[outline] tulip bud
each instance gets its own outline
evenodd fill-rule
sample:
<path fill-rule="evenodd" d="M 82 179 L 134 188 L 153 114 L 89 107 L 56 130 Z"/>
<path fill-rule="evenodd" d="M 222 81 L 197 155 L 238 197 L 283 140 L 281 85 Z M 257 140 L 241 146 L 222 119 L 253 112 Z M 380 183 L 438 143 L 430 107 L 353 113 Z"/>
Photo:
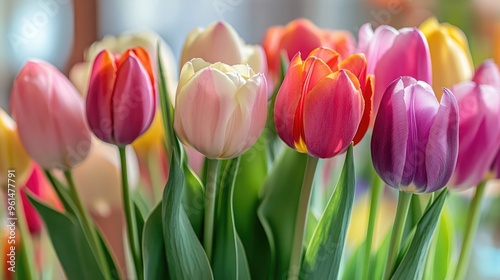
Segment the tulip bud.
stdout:
<path fill-rule="evenodd" d="M 207 157 L 215 159 L 226 159 L 239 156 L 247 150 L 256 142 L 264 127 L 267 113 L 267 84 L 263 73 L 256 74 L 248 65 L 237 65 L 231 66 L 221 63 L 210 64 L 202 59 L 193 59 L 185 64 L 182 68 L 177 92 L 174 123 L 174 127 L 179 137 L 183 143 L 194 148 Z"/>
<path fill-rule="evenodd" d="M 302 153 L 308 153 L 313 156 L 321 158 L 329 158 L 345 151 L 352 141 L 362 120 L 365 104 L 362 93 L 361 87 L 366 81 L 366 60 L 362 54 L 355 54 L 340 62 L 339 54 L 330 49 L 324 48 L 315 49 L 304 62 L 299 53 L 292 59 L 284 80 L 277 94 L 274 115 L 277 132 L 281 139 L 289 146 Z"/>
<path fill-rule="evenodd" d="M 380 26 L 374 31 L 369 23 L 362 25 L 359 31 L 359 41 L 357 51 L 365 54 L 367 59 L 367 73 L 375 75 L 375 85 L 373 97 L 373 107 L 374 115 L 376 115 L 383 95 L 387 87 L 396 79 L 402 76 L 409 76 L 427 83 L 431 84 L 431 62 L 427 42 L 423 34 L 417 28 L 405 28 L 398 30 L 386 25 Z"/>
<path fill-rule="evenodd" d="M 269 28 L 266 33 L 262 44 L 266 53 L 269 71 L 274 80 L 278 77 L 280 69 L 280 54 L 283 49 L 287 53 L 288 59 L 292 59 L 299 51 L 304 56 L 309 54 L 315 49 L 319 47 L 326 47 L 334 50 L 339 53 L 340 58 L 344 59 L 354 52 L 355 41 L 351 33 L 344 31 L 334 31 L 326 29 L 321 29 L 316 26 L 310 21 L 306 19 L 297 19 L 292 21 L 285 26 L 274 26 Z M 301 58 L 306 60 L 306 57 Z"/>
<path fill-rule="evenodd" d="M 156 106 L 155 85 L 151 66 L 147 52 L 141 48 L 135 48 L 127 51 L 119 58 L 107 51 L 102 51 L 96 58 L 93 68 L 86 103 L 87 120 L 92 131 L 97 137 L 105 142 L 120 146 L 124 146 L 131 143 L 149 128 L 154 118 Z"/>
<path fill-rule="evenodd" d="M 482 65 L 478 70 L 473 80 L 478 82 L 463 82 L 452 87 L 460 108 L 459 145 L 459 151 L 457 164 L 451 185 L 455 190 L 463 190 L 477 185 L 485 176 L 488 171 L 491 167 L 500 147 L 499 143 L 500 135 L 500 124 L 498 120 L 500 113 L 500 88 L 487 84 L 476 83 L 482 81 L 487 81 L 498 75 L 498 73 L 487 73 L 485 68 L 488 67 L 488 63 Z M 498 71 L 498 69 L 490 68 L 490 70 Z M 491 81 L 495 84 L 498 82 Z"/>
<path fill-rule="evenodd" d="M 414 193 L 427 193 L 436 191 L 444 187 L 450 178 L 456 165 L 458 149 L 458 105 L 452 93 L 445 88 L 440 104 L 429 84 L 422 81 L 418 81 L 411 77 L 401 77 L 390 84 L 383 96 L 378 114 L 375 121 L 371 145 L 372 160 L 376 171 L 385 182 L 392 187 L 404 191 Z"/>
<path fill-rule="evenodd" d="M 18 125 L 20 139 L 29 155 L 43 168 L 57 168 L 67 170 L 81 162 L 87 155 L 90 149 L 90 132 L 85 121 L 83 100 L 68 79 L 53 66 L 45 62 L 39 61 L 28 61 L 23 67 L 14 81 L 11 98 L 11 110 Z"/>
<path fill-rule="evenodd" d="M 246 45 L 232 26 L 225 22 L 219 21 L 212 24 L 205 28 L 197 28 L 191 31 L 186 40 L 183 47 L 180 64 L 181 66 L 193 58 L 201 58 L 207 62 L 213 63 L 220 62 L 231 65 L 240 64 L 249 64 L 252 69 L 257 73 L 267 73 L 267 67 L 264 51 L 261 46 L 255 45 Z"/>
<path fill-rule="evenodd" d="M 8 179 L 9 170 L 13 170 L 15 175 L 15 181 L 20 182 L 24 181 L 30 173 L 30 159 L 20 141 L 16 124 L 7 114 L 7 113 L 0 108 L 0 181 L 0 185 L 1 189 L 6 189 L 8 184 Z"/>
<path fill-rule="evenodd" d="M 464 33 L 458 28 L 447 23 L 439 24 L 436 18 L 429 18 L 419 27 L 427 39 L 429 47 L 432 65 L 432 82 L 433 88 L 437 94 L 442 87 L 449 87 L 460 82 L 468 80 L 473 76 L 473 64 L 466 37 Z"/>

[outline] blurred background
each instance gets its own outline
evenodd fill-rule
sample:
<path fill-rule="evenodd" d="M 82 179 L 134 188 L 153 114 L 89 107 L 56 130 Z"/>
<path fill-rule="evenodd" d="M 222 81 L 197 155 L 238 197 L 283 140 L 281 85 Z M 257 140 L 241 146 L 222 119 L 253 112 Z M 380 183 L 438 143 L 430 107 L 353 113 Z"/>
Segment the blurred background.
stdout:
<path fill-rule="evenodd" d="M 272 25 L 282 25 L 297 17 L 306 17 L 322 28 L 350 30 L 355 36 L 360 25 L 365 22 L 370 22 L 375 26 L 382 24 L 389 24 L 395 27 L 417 26 L 430 15 L 436 15 L 440 21 L 447 21 L 461 28 L 469 38 L 474 59 L 476 64 L 485 58 L 494 57 L 499 61 L 500 51 L 500 1 L 496 0 L 312 0 L 305 1 L 297 0 L 145 0 L 138 1 L 126 0 L 0 0 L 0 57 L 0 106 L 6 108 L 12 79 L 26 60 L 30 58 L 42 59 L 50 62 L 67 74 L 72 65 L 83 60 L 83 53 L 93 42 L 109 34 L 117 35 L 126 31 L 152 30 L 160 34 L 171 47 L 176 58 L 179 58 L 183 42 L 189 31 L 198 26 L 205 26 L 216 20 L 224 20 L 232 24 L 243 38 L 249 43 L 260 43 L 267 28 Z"/>
<path fill-rule="evenodd" d="M 0 76 L 0 106 L 6 110 L 13 78 L 26 60 L 34 58 L 49 61 L 67 75 L 73 65 L 84 60 L 84 51 L 95 41 L 107 35 L 118 35 L 124 32 L 149 30 L 158 33 L 170 46 L 178 63 L 185 37 L 194 27 L 205 26 L 218 19 L 229 22 L 247 43 L 255 44 L 261 42 L 267 28 L 273 25 L 283 25 L 298 17 L 308 18 L 321 28 L 350 30 L 356 38 L 359 27 L 369 21 L 374 27 L 383 24 L 388 24 L 398 28 L 418 25 L 430 16 L 435 16 L 442 22 L 448 22 L 461 28 L 468 38 L 475 66 L 490 56 L 500 63 L 500 0 L 291 0 L 143 0 L 139 1 L 125 0 L 0 0 Z M 500 279 L 500 200 L 497 194 L 492 193 L 484 206 L 482 224 L 478 236 L 471 267 L 472 279 Z M 463 227 L 468 203 L 467 196 L 453 195 L 450 204 L 457 227 Z M 357 220 L 356 214 L 364 210 L 356 207 L 352 215 L 354 223 L 364 224 L 363 219 Z M 390 215 L 380 217 L 389 223 L 393 221 Z M 500 190 L 497 184 L 493 189 Z M 455 242 L 461 240 L 460 235 Z"/>

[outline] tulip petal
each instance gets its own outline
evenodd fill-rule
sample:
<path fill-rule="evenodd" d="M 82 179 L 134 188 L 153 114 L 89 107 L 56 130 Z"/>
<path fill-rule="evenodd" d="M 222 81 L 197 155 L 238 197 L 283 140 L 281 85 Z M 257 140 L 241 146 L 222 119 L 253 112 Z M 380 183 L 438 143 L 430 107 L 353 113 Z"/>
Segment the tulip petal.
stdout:
<path fill-rule="evenodd" d="M 421 192 L 427 184 L 426 167 L 426 149 L 429 138 L 430 129 L 434 121 L 435 116 L 439 109 L 439 105 L 432 89 L 429 85 L 419 81 L 405 88 L 405 100 L 408 124 L 408 135 L 406 149 L 406 159 L 401 181 L 401 187 L 407 186 L 411 184 L 414 185 L 408 187 L 415 192 Z"/>
<path fill-rule="evenodd" d="M 486 60 L 478 67 L 476 71 L 472 80 L 473 81 L 478 84 L 485 84 L 490 85 L 497 88 L 500 88 L 500 72 L 497 65 L 496 65 L 494 61 L 490 60 Z"/>
<path fill-rule="evenodd" d="M 116 74 L 117 78 L 113 92 L 112 103 L 112 110 L 113 142 L 120 146 L 130 144 L 149 127 L 154 117 L 156 104 L 153 88 L 148 72 L 143 66 L 140 61 L 134 54 L 130 54 L 120 66 Z"/>
<path fill-rule="evenodd" d="M 471 82 L 465 82 L 451 88 L 453 93 L 454 91 L 459 107 L 460 118 L 459 135 L 459 151 L 456 168 L 452 180 L 456 189 L 465 189 L 476 185 L 481 181 L 491 165 L 498 150 L 498 140 L 500 137 L 500 125 L 498 121 L 498 112 L 500 112 L 500 95 L 499 91 L 488 85 L 477 85 Z"/>
<path fill-rule="evenodd" d="M 367 59 L 367 70 L 369 74 L 374 74 L 377 66 L 378 62 L 382 57 L 393 45 L 394 41 L 399 34 L 397 30 L 392 27 L 385 25 L 379 26 L 374 32 L 368 22 L 361 27 L 358 35 L 359 39 L 358 47 L 356 52 L 365 54 Z"/>
<path fill-rule="evenodd" d="M 280 137 L 288 146 L 293 147 L 295 146 L 294 141 L 294 121 L 300 98 L 301 98 L 303 82 L 303 63 L 300 54 L 297 54 L 290 64 L 283 82 L 276 97 L 274 119 L 277 132 Z"/>
<path fill-rule="evenodd" d="M 234 94 L 237 89 L 233 82 L 222 72 L 211 67 L 207 67 L 197 72 L 183 87 L 178 89 L 176 104 L 176 108 L 184 108 L 175 110 L 175 116 L 174 125 L 175 129 L 182 141 L 186 144 L 190 144 L 196 149 L 205 155 L 210 158 L 218 158 L 223 155 L 228 123 L 238 105 Z M 207 135 L 213 135 L 213 137 L 206 138 Z"/>
<path fill-rule="evenodd" d="M 459 125 L 458 104 L 454 96 L 448 89 L 444 89 L 439 108 L 429 133 L 429 140 L 425 152 L 425 165 L 427 177 L 427 187 L 424 192 L 433 192 L 445 186 L 448 182 L 452 175 L 456 165 L 458 153 L 458 129 Z"/>
<path fill-rule="evenodd" d="M 376 171 L 387 184 L 395 188 L 400 188 L 406 158 L 407 142 L 409 129 L 408 124 L 408 118 L 404 96 L 404 88 L 407 86 L 416 82 L 415 78 L 407 77 L 401 77 L 392 82 L 387 89 L 381 100 L 379 112 L 376 118 L 374 125 L 371 144 L 371 152 L 373 164 Z"/>
<path fill-rule="evenodd" d="M 396 38 L 391 48 L 382 56 L 378 62 L 374 73 L 376 78 L 374 98 L 374 111 L 376 115 L 381 99 L 388 85 L 394 80 L 401 76 L 409 76 L 432 85 L 431 78 L 431 64 L 427 42 L 424 36 L 418 29 L 412 28 L 405 28 L 400 30 L 400 34 Z"/>
<path fill-rule="evenodd" d="M 353 140 L 354 145 L 358 144 L 362 139 L 366 133 L 369 127 L 372 118 L 373 106 L 374 79 L 374 76 L 370 74 L 367 78 L 367 80 L 363 94 L 364 103 L 365 105 L 361 121 L 356 134 Z"/>
<path fill-rule="evenodd" d="M 280 51 L 279 46 L 280 42 L 283 32 L 284 28 L 280 26 L 274 26 L 267 29 L 266 33 L 262 42 L 262 46 L 264 50 L 267 57 L 267 64 L 269 68 L 269 72 L 273 74 L 279 72 L 280 58 Z M 278 77 L 273 77 L 274 80 Z"/>
<path fill-rule="evenodd" d="M 323 33 L 323 40 L 325 43 L 325 45 L 333 49 L 338 52 L 341 58 L 344 59 L 353 53 L 355 48 L 355 40 L 353 36 L 350 32 L 346 31 L 335 31 L 325 30 Z"/>
<path fill-rule="evenodd" d="M 315 26 L 312 22 L 306 19 L 299 19 L 292 22 L 285 27 L 279 46 L 279 50 L 286 50 L 288 55 L 289 59 L 293 57 L 300 52 L 304 56 L 306 56 L 312 51 L 316 48 L 323 45 L 323 41 L 321 37 L 321 30 Z M 306 57 L 301 57 L 304 59 Z"/>
<path fill-rule="evenodd" d="M 323 47 L 320 47 L 315 49 L 310 53 L 308 57 L 315 57 L 321 60 L 329 66 L 332 72 L 336 71 L 340 68 L 338 66 L 340 58 L 339 54 L 335 51 L 331 49 Z"/>
<path fill-rule="evenodd" d="M 304 111 L 304 128 L 305 142 L 308 153 L 314 156 L 322 158 L 327 158 L 335 156 L 345 150 L 351 142 L 355 134 L 362 116 L 363 102 L 359 85 L 355 76 L 347 70 L 340 70 L 325 78 L 318 83 L 309 93 L 305 98 Z"/>
<path fill-rule="evenodd" d="M 112 96 L 113 88 L 115 83 L 117 67 L 112 53 L 104 50 L 96 57 L 92 70 L 91 77 L 86 102 L 86 114 L 89 125 L 95 135 L 100 139 L 106 142 L 112 142 L 112 121 L 113 119 L 111 113 Z"/>
<path fill-rule="evenodd" d="M 356 53 L 358 54 L 355 54 L 351 55 L 339 63 L 338 68 L 341 69 L 346 69 L 353 73 L 358 79 L 359 80 L 361 89 L 365 89 L 367 70 L 367 63 L 366 58 L 364 54 Z"/>

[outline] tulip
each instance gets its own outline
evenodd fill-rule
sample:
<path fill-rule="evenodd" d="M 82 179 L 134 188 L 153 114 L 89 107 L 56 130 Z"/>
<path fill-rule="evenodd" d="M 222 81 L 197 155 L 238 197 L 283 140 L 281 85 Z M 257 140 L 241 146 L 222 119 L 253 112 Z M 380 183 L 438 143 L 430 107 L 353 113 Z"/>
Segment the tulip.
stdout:
<path fill-rule="evenodd" d="M 405 28 L 398 30 L 386 25 L 382 25 L 374 31 L 369 23 L 362 25 L 359 31 L 359 41 L 357 51 L 365 54 L 367 59 L 367 73 L 375 75 L 375 87 L 373 97 L 373 111 L 375 116 L 377 112 L 383 95 L 386 89 L 393 81 L 401 76 L 409 76 L 427 83 L 431 84 L 431 64 L 428 46 L 425 37 L 418 29 L 412 28 Z"/>
<path fill-rule="evenodd" d="M 329 158 L 345 151 L 355 136 L 363 116 L 365 102 L 364 102 L 360 84 L 365 82 L 366 76 L 366 61 L 363 55 L 355 54 L 340 62 L 339 55 L 335 51 L 325 48 L 319 48 L 313 51 L 304 62 L 299 53 L 292 59 L 284 80 L 277 94 L 274 115 L 277 132 L 281 139 L 289 146 L 302 153 L 308 153 L 314 157 Z"/>
<path fill-rule="evenodd" d="M 90 149 L 90 132 L 86 124 L 84 114 L 84 104 L 81 97 L 68 79 L 53 66 L 45 62 L 32 60 L 25 64 L 14 81 L 11 98 L 11 110 L 18 125 L 20 139 L 28 154 L 43 168 L 57 168 L 68 170 L 82 161 L 87 155 Z"/>
<path fill-rule="evenodd" d="M 108 51 L 102 51 L 96 58 L 93 68 L 86 103 L 87 120 L 91 129 L 96 136 L 105 142 L 120 146 L 124 146 L 131 143 L 149 128 L 154 118 L 156 106 L 155 87 L 153 73 L 147 52 L 141 48 L 135 48 L 127 51 L 119 58 Z"/>
<path fill-rule="evenodd" d="M 0 108 L 0 181 L 0 185 L 2 189 L 6 189 L 8 184 L 8 178 L 9 170 L 14 170 L 15 178 L 13 179 L 17 182 L 21 182 L 25 180 L 29 174 L 30 170 L 30 159 L 21 143 L 19 138 L 17 126 L 13 120 L 9 117 L 7 113 Z"/>
<path fill-rule="evenodd" d="M 472 77 L 474 69 L 466 37 L 460 29 L 447 23 L 439 24 L 436 18 L 429 18 L 419 27 L 427 39 L 429 47 L 432 65 L 432 86 L 437 93 L 443 87 L 450 87 L 455 84 L 468 80 Z"/>
<path fill-rule="evenodd" d="M 479 67 L 472 81 L 468 82 L 463 82 L 452 87 L 460 108 L 459 141 L 459 152 L 457 164 L 451 185 L 456 190 L 463 190 L 475 186 L 484 179 L 485 175 L 491 167 L 500 148 L 498 142 L 500 138 L 500 125 L 497 118 L 500 114 L 500 89 L 497 85 L 499 80 L 498 68 L 492 66 L 490 62 L 486 62 Z M 496 169 L 497 164 L 494 164 L 492 169 Z"/>
<path fill-rule="evenodd" d="M 158 43 L 159 45 L 159 52 L 161 56 L 163 69 L 165 70 L 167 85 L 172 98 L 174 95 L 178 76 L 177 67 L 172 51 L 166 42 L 157 34 L 150 31 L 146 32 L 124 33 L 118 36 L 106 36 L 100 40 L 93 43 L 84 54 L 84 61 L 76 64 L 70 69 L 69 77 L 72 82 L 79 91 L 82 96 L 86 97 L 88 90 L 93 63 L 98 54 L 105 50 L 119 54 L 124 53 L 128 48 L 141 47 L 147 51 L 154 69 L 158 69 Z"/>
<path fill-rule="evenodd" d="M 25 190 L 27 189 L 36 197 L 54 208 L 62 211 L 63 209 L 62 205 L 53 189 L 50 184 L 47 180 L 42 170 L 39 166 L 35 164 L 32 169 L 31 175 L 28 179 L 25 184 L 26 188 L 20 191 L 25 217 L 29 230 L 32 235 L 39 234 L 41 230 L 42 226 L 42 222 L 40 217 L 33 206 L 32 206 L 27 197 Z"/>
<path fill-rule="evenodd" d="M 213 63 L 220 62 L 231 65 L 240 64 L 249 64 L 252 69 L 257 73 L 267 73 L 267 65 L 264 52 L 261 46 L 257 45 L 245 45 L 244 41 L 239 36 L 232 26 L 225 22 L 219 21 L 211 24 L 205 28 L 196 28 L 190 32 L 184 44 L 180 62 L 181 66 L 193 58 L 201 58 L 207 62 Z"/>
<path fill-rule="evenodd" d="M 210 64 L 202 59 L 193 59 L 185 64 L 182 69 L 176 96 L 176 106 L 174 120 L 174 127 L 179 137 L 183 143 L 194 148 L 209 158 L 216 159 L 226 159 L 239 156 L 251 147 L 257 140 L 265 125 L 267 109 L 267 84 L 263 73 L 256 74 L 248 65 L 237 65 L 231 66 L 221 63 Z"/>
<path fill-rule="evenodd" d="M 422 81 L 418 81 L 411 77 L 401 77 L 390 84 L 381 101 L 379 112 L 375 121 L 371 145 L 372 160 L 376 171 L 385 182 L 392 187 L 409 193 L 427 193 L 436 191 L 444 187 L 450 179 L 456 164 L 458 149 L 458 106 L 454 96 L 449 90 L 445 88 L 440 104 L 429 84 Z"/>
<path fill-rule="evenodd" d="M 307 55 L 315 49 L 319 47 L 327 47 L 336 50 L 342 59 L 346 58 L 353 53 L 355 45 L 355 41 L 351 33 L 344 31 L 334 31 L 326 29 L 320 29 L 307 19 L 297 19 L 284 26 L 274 26 L 269 28 L 266 33 L 262 44 L 266 53 L 269 70 L 273 78 L 277 78 L 280 70 L 280 54 L 283 49 L 286 53 L 290 61 L 299 51 L 303 56 Z M 306 57 L 301 58 L 306 60 Z"/>

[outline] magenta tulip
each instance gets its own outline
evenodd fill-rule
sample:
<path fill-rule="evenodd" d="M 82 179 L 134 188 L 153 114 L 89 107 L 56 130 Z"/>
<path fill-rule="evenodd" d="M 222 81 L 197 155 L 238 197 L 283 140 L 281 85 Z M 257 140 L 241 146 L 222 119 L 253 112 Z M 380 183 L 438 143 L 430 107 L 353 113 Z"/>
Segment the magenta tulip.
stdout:
<path fill-rule="evenodd" d="M 367 60 L 367 73 L 375 75 L 375 87 L 373 103 L 373 111 L 375 116 L 378 110 L 383 95 L 386 89 L 393 81 L 401 76 L 409 76 L 432 85 L 432 73 L 429 49 L 425 36 L 417 28 L 405 28 L 398 30 L 386 25 L 382 25 L 374 31 L 369 23 L 362 25 L 359 31 L 359 35 L 358 52 L 365 53 Z"/>
<path fill-rule="evenodd" d="M 484 177 L 493 164 L 493 170 L 498 170 L 498 163 L 492 164 L 500 148 L 500 124 L 499 120 L 500 112 L 500 74 L 498 69 L 492 61 L 486 61 L 477 69 L 472 81 L 461 83 L 452 87 L 460 108 L 460 119 L 459 152 L 456 170 L 452 179 L 452 187 L 457 190 L 467 189 L 477 185 Z"/>
<path fill-rule="evenodd" d="M 39 61 L 28 61 L 20 71 L 14 82 L 11 99 L 11 110 L 18 126 L 20 138 L 28 154 L 44 168 L 58 168 L 66 170 L 73 167 L 85 159 L 90 149 L 90 132 L 85 122 L 84 105 L 83 100 L 69 80 L 53 66 L 45 62 Z"/>
<path fill-rule="evenodd" d="M 453 95 L 448 89 L 444 89 L 443 97 L 439 103 L 430 85 L 422 81 L 418 81 L 411 77 L 401 77 L 392 82 L 387 89 L 381 101 L 379 112 L 375 121 L 371 145 L 372 160 L 376 171 L 385 182 L 392 187 L 403 191 L 415 193 L 430 193 L 444 187 L 450 179 L 456 164 L 458 149 L 458 105 Z"/>
<path fill-rule="evenodd" d="M 126 51 L 122 56 L 118 57 L 106 50 L 102 51 L 95 59 L 91 75 L 89 89 L 86 102 L 87 120 L 92 131 L 98 138 L 106 142 L 120 146 L 124 146 L 131 143 L 147 130 L 151 124 L 155 115 L 156 101 L 154 81 L 153 74 L 148 54 L 144 49 L 138 47 Z"/>

